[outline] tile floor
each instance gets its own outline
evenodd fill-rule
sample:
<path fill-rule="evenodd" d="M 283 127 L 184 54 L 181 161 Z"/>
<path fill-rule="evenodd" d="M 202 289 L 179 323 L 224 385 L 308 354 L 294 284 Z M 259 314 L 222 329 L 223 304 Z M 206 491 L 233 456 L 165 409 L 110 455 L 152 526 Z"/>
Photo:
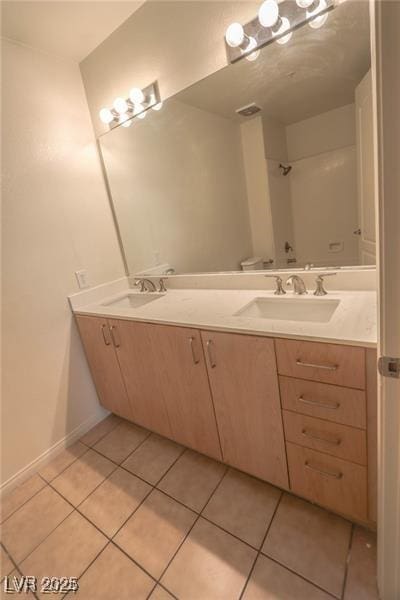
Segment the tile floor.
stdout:
<path fill-rule="evenodd" d="M 348 600 L 376 600 L 375 566 L 376 558 L 375 538 L 373 534 L 327 511 L 149 432 L 112 415 L 108 417 L 9 495 L 2 501 L 1 562 L 0 577 L 30 575 L 40 579 L 45 576 L 75 576 L 79 578 L 79 589 L 77 593 L 52 594 L 52 597 L 77 597 L 82 600 L 167 600 L 173 598 L 184 600 L 327 600 L 334 598 Z M 46 598 L 48 594 L 39 592 L 19 595 L 29 598 Z M 1 586 L 1 598 L 12 597 Z"/>

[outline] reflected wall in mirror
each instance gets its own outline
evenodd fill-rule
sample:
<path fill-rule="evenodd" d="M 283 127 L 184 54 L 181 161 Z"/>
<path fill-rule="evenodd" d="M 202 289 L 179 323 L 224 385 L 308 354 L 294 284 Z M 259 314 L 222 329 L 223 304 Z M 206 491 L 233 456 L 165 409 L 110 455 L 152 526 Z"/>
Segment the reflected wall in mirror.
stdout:
<path fill-rule="evenodd" d="M 296 31 L 287 45 L 272 44 L 262 49 L 254 63 L 244 59 L 217 72 L 166 101 L 160 111 L 149 110 L 144 119 L 133 118 L 130 127 L 118 127 L 100 138 L 100 145 L 117 221 L 130 274 L 145 272 L 163 272 L 171 267 L 177 273 L 228 271 L 252 268 L 287 268 L 375 264 L 375 237 L 371 76 L 368 2 L 348 1 L 335 8 L 322 28 L 314 29 L 306 26 Z"/>

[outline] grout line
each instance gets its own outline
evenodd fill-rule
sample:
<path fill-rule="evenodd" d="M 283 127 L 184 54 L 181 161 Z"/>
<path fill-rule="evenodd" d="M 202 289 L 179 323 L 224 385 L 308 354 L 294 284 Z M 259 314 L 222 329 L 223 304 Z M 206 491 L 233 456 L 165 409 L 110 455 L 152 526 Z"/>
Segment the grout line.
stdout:
<path fill-rule="evenodd" d="M 25 505 L 32 499 L 36 496 L 43 490 L 45 489 L 46 485 L 48 485 L 48 482 L 43 479 L 39 474 L 38 472 L 32 476 L 33 478 L 36 474 L 45 484 L 45 485 L 33 494 L 29 499 L 24 502 L 8 515 L 5 519 L 0 521 L 1 526 L 11 517 Z M 13 488 L 16 489 L 18 488 Z"/>
<path fill-rule="evenodd" d="M 81 441 L 82 438 L 93 430 L 97 425 L 99 425 L 105 421 L 109 416 L 114 415 L 118 420 L 116 424 L 108 431 L 102 435 L 95 441 L 93 445 L 97 444 L 100 441 L 120 425 L 123 420 L 123 419 L 114 413 L 111 413 L 111 415 L 109 415 L 104 419 L 98 423 L 90 430 L 83 435 L 81 439 L 80 439 L 76 441 L 80 441 L 83 444 L 88 448 L 92 448 L 93 447 L 86 443 Z"/>
<path fill-rule="evenodd" d="M 280 496 L 277 503 L 272 516 L 270 522 L 264 535 L 262 541 L 258 550 L 252 566 L 249 573 L 244 585 L 241 593 L 238 600 L 242 600 L 244 594 L 253 572 L 258 559 L 261 553 L 261 549 L 263 546 L 267 537 L 280 504 L 283 496 L 283 492 L 281 492 Z"/>
<path fill-rule="evenodd" d="M 348 572 L 353 544 L 355 528 L 355 524 L 352 524 L 352 526 L 349 541 L 348 550 L 346 558 L 345 571 L 343 582 L 341 597 L 341 600 L 344 598 L 345 591 L 346 587 Z"/>
<path fill-rule="evenodd" d="M 171 558 L 168 562 L 158 579 L 158 584 L 160 582 L 183 545 L 186 541 L 192 531 L 194 527 L 201 517 L 202 513 L 205 509 L 213 496 L 221 484 L 227 473 L 230 468 L 226 467 L 225 471 L 220 480 L 215 487 L 209 498 L 200 513 L 198 513 L 196 518 L 181 542 L 175 552 Z"/>

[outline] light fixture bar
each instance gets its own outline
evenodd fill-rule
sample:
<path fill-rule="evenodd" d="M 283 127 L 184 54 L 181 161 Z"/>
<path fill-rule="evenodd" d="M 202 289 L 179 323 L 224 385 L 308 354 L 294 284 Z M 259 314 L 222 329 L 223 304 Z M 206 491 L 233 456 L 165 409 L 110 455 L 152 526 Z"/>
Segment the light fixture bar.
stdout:
<path fill-rule="evenodd" d="M 99 114 L 102 121 L 107 124 L 110 130 L 115 128 L 121 125 L 126 126 L 127 122 L 134 118 L 143 118 L 148 109 L 153 108 L 156 110 L 161 106 L 161 100 L 157 81 L 144 88 L 133 88 L 126 99 L 121 97 L 116 99 L 111 107 L 102 109 Z"/>
<path fill-rule="evenodd" d="M 300 7 L 298 3 L 294 1 L 286 1 L 278 3 L 279 9 L 279 20 L 275 26 L 269 27 L 262 26 L 258 16 L 243 26 L 245 39 L 254 39 L 256 43 L 251 50 L 254 52 L 265 46 L 286 36 L 291 32 L 320 17 L 333 9 L 335 5 L 335 0 L 324 0 L 321 3 L 321 9 L 316 13 L 311 14 L 311 11 L 317 10 L 320 5 L 320 0 L 315 0 L 306 8 Z M 233 63 L 241 59 L 246 57 L 247 53 L 239 46 L 233 47 L 227 44 L 225 39 L 227 55 L 229 62 Z M 287 19 L 290 24 L 288 29 L 283 28 L 281 33 L 276 33 L 283 19 Z"/>

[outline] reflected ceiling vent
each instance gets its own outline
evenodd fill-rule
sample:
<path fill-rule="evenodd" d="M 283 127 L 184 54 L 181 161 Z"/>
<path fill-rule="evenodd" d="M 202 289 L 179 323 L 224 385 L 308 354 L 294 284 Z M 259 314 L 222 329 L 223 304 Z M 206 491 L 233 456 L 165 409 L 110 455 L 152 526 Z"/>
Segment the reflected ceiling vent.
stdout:
<path fill-rule="evenodd" d="M 245 106 L 235 110 L 236 113 L 246 117 L 251 116 L 255 114 L 261 110 L 261 108 L 254 103 Z"/>

